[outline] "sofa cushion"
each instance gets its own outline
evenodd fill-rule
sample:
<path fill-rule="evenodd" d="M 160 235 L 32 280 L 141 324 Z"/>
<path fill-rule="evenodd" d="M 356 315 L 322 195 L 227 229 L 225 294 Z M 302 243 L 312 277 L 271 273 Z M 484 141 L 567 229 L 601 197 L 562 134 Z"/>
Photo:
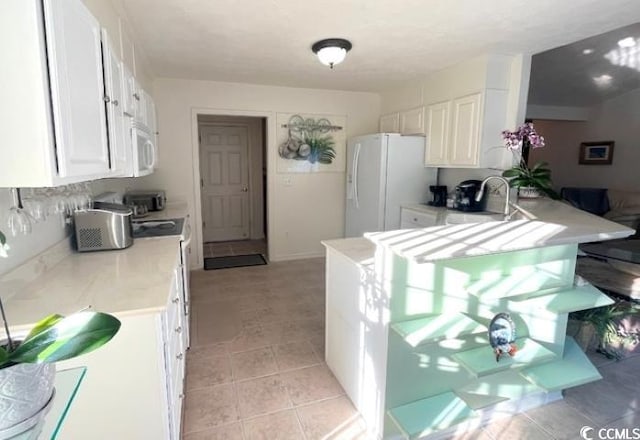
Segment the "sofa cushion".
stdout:
<path fill-rule="evenodd" d="M 622 211 L 622 210 L 627 213 L 634 209 L 631 207 L 637 207 L 636 213 L 640 213 L 640 192 L 624 191 L 623 190 L 609 189 L 608 192 L 608 197 L 611 210 Z"/>

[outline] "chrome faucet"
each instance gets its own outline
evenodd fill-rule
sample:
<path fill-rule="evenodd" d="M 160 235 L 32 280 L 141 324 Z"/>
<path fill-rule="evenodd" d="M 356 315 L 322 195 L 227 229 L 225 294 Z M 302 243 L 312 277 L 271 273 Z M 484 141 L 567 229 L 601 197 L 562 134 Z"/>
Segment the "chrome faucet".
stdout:
<path fill-rule="evenodd" d="M 482 198 L 484 194 L 485 187 L 487 182 L 492 179 L 497 179 L 504 183 L 506 188 L 505 203 L 504 211 L 505 219 L 509 219 L 509 212 L 510 190 L 510 186 L 508 180 L 501 176 L 489 176 L 482 181 L 480 188 L 475 198 L 478 203 Z"/>

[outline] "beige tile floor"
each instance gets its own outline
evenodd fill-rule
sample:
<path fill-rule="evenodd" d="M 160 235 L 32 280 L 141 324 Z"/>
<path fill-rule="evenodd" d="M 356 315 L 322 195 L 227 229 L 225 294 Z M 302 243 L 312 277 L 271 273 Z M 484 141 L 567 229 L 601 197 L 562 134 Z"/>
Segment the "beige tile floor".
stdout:
<path fill-rule="evenodd" d="M 234 241 L 214 242 L 204 243 L 203 248 L 204 258 L 213 257 L 228 256 L 254 254 L 258 253 L 266 256 L 266 241 L 262 239 L 260 240 L 242 240 Z"/>
<path fill-rule="evenodd" d="M 368 439 L 362 420 L 323 361 L 324 343 L 324 259 L 309 259 L 242 268 L 192 272 L 192 347 L 188 353 L 184 429 L 184 440 L 253 439 L 275 440 Z M 492 424 L 456 438 L 463 439 L 513 440 L 520 439 L 579 439 L 582 426 L 628 428 L 640 427 L 640 356 L 615 363 L 593 352 L 591 356 L 603 376 L 603 380 L 568 390 L 564 400 Z"/>

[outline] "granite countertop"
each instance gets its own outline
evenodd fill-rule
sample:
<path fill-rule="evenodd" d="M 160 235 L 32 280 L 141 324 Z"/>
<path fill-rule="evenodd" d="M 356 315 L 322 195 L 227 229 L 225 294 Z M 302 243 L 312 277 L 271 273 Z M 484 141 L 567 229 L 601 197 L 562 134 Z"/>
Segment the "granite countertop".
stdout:
<path fill-rule="evenodd" d="M 359 240 L 368 240 L 399 255 L 421 262 L 512 251 L 547 246 L 589 242 L 623 238 L 633 234 L 633 230 L 624 226 L 574 208 L 565 203 L 548 199 L 519 201 L 518 205 L 533 216 L 532 220 L 498 221 L 446 225 L 427 228 L 369 233 L 363 239 L 330 240 L 322 243 L 337 250 L 356 262 L 363 261 L 374 256 L 375 247 L 369 248 L 370 255 L 365 255 L 366 245 Z M 443 209 L 423 205 L 424 209 L 430 211 Z M 420 207 L 421 205 L 406 205 L 406 207 Z"/>
<path fill-rule="evenodd" d="M 79 253 L 71 250 L 68 238 L 23 265 L 0 277 L 0 287 L 3 297 L 3 301 L 11 327 L 18 331 L 28 328 L 46 315 L 56 313 L 67 315 L 89 306 L 95 310 L 122 316 L 127 314 L 156 313 L 166 308 L 175 271 L 179 264 L 180 240 L 179 235 L 149 239 L 136 239 L 133 245 L 127 249 Z"/>

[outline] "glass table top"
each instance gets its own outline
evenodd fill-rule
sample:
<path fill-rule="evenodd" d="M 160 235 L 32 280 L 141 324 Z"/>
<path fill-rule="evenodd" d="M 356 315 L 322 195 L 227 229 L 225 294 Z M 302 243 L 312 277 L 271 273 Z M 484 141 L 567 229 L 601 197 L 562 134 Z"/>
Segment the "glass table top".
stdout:
<path fill-rule="evenodd" d="M 49 410 L 39 423 L 29 430 L 11 438 L 11 440 L 52 440 L 56 438 L 63 424 L 64 420 L 75 397 L 77 391 L 84 377 L 86 371 L 86 367 L 79 367 L 70 369 L 57 371 L 54 382 L 55 393 L 53 397 L 53 401 Z"/>

